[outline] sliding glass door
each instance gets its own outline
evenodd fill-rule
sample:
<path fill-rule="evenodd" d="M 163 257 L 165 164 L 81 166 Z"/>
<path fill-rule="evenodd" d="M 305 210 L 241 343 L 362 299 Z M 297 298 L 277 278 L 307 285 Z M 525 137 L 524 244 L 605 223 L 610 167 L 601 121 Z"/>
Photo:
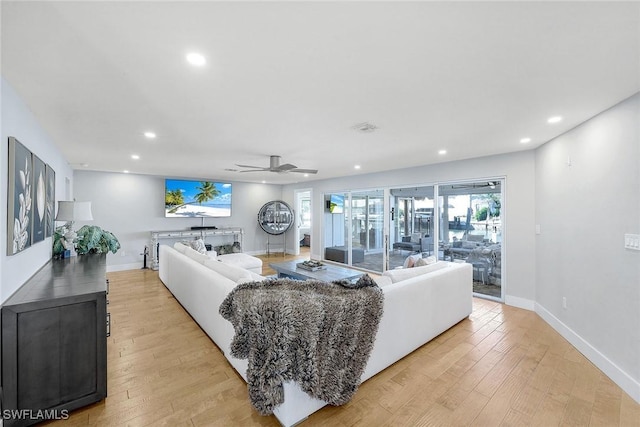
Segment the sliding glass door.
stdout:
<path fill-rule="evenodd" d="M 379 273 L 383 271 L 383 245 L 384 205 L 383 190 L 367 190 L 325 195 L 325 247 L 324 259 Z"/>
<path fill-rule="evenodd" d="M 411 259 L 432 257 L 453 262 L 465 262 L 473 265 L 474 294 L 496 300 L 503 300 L 502 274 L 503 210 L 503 178 L 479 181 L 361 191 L 349 191 L 325 195 L 324 234 L 324 259 L 380 274 L 385 270 L 405 267 L 411 263 Z"/>
<path fill-rule="evenodd" d="M 352 266 L 375 272 L 382 272 L 383 268 L 383 236 L 384 214 L 383 209 L 384 203 L 383 194 L 383 190 L 370 190 L 351 193 L 351 233 L 353 253 Z"/>
<path fill-rule="evenodd" d="M 475 294 L 499 300 L 503 299 L 502 284 L 502 239 L 503 235 L 502 218 L 502 194 L 503 180 L 494 180 L 442 185 L 438 186 L 439 225 L 438 238 L 440 244 L 439 259 L 457 262 L 465 262 L 473 265 L 473 285 Z"/>
<path fill-rule="evenodd" d="M 434 207 L 434 186 L 429 186 L 416 187 L 394 188 L 390 190 L 390 199 L 391 213 L 389 217 L 391 231 L 389 241 L 389 268 L 392 269 L 404 266 L 407 256 L 419 254 L 423 256 L 433 255 L 435 250 L 434 239 L 434 223 L 433 219 Z"/>

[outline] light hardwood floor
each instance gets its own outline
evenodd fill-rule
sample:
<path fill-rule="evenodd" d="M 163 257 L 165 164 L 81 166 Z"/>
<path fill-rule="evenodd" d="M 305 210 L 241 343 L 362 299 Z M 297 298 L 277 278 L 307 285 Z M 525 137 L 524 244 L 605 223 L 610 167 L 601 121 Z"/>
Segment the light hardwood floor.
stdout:
<path fill-rule="evenodd" d="M 543 426 L 640 426 L 640 406 L 626 394 L 534 313 L 484 300 L 474 299 L 473 315 L 361 385 L 353 400 L 342 407 L 325 407 L 308 418 L 300 426 L 524 426 L 528 425 Z M 157 272 L 146 270 L 134 270 L 109 274 L 111 284 L 109 297 L 112 326 L 108 346 L 108 396 L 104 401 L 71 413 L 70 419 L 53 423 L 65 426 L 86 425 L 114 426 L 118 425 L 141 426 L 278 426 L 275 416 L 261 417 L 250 406 L 245 383 L 228 363 L 220 351 L 184 310 L 159 280 Z"/>

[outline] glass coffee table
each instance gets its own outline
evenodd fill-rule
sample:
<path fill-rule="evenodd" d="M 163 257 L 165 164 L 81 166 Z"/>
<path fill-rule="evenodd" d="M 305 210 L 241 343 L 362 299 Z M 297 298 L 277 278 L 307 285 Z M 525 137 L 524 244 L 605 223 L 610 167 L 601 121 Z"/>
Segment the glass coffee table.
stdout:
<path fill-rule="evenodd" d="M 303 280 L 312 279 L 330 282 L 338 280 L 346 280 L 353 281 L 358 279 L 365 273 L 354 269 L 325 264 L 326 268 L 314 271 L 304 269 L 297 266 L 303 260 L 294 260 L 280 263 L 269 263 L 270 267 L 274 269 L 278 274 L 278 278 L 291 278 L 299 280 Z"/>

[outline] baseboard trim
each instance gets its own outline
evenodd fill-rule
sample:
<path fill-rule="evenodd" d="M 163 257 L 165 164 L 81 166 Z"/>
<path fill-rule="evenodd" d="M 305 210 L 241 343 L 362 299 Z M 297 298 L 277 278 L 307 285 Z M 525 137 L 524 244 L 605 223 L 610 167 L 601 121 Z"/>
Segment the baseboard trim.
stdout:
<path fill-rule="evenodd" d="M 603 372 L 632 398 L 640 404 L 640 382 L 634 379 L 599 351 L 540 304 L 536 302 L 535 307 L 535 312 L 541 317 L 555 330 L 568 341 L 596 366 Z"/>
<path fill-rule="evenodd" d="M 536 303 L 532 300 L 527 299 L 508 295 L 505 295 L 505 304 L 519 308 L 524 309 L 531 311 L 535 311 L 535 307 Z"/>

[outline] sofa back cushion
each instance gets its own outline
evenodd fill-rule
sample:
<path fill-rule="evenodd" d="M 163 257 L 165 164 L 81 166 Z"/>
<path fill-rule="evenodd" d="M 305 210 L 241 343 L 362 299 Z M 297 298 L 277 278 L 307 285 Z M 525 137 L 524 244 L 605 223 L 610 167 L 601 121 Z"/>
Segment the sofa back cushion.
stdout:
<path fill-rule="evenodd" d="M 221 262 L 221 261 L 209 259 L 210 260 L 205 261 L 204 265 L 214 271 L 220 274 L 237 283 L 239 281 L 242 279 L 255 280 L 249 271 L 239 267 Z"/>
<path fill-rule="evenodd" d="M 210 260 L 209 256 L 205 254 L 203 254 L 189 247 L 186 247 L 183 253 L 190 258 L 200 263 L 204 263 L 205 261 Z"/>
<path fill-rule="evenodd" d="M 376 277 L 374 280 L 379 287 L 382 287 L 387 286 L 393 283 L 390 277 L 383 275 L 382 276 Z"/>
<path fill-rule="evenodd" d="M 185 253 L 183 252 L 189 247 L 180 242 L 176 242 L 173 246 L 174 249 L 181 253 Z"/>
<path fill-rule="evenodd" d="M 382 275 L 389 277 L 393 283 L 395 283 L 411 278 L 424 274 L 425 274 L 445 268 L 450 264 L 445 261 L 440 261 L 433 264 L 423 266 L 411 268 L 403 269 L 397 269 L 385 271 Z"/>

